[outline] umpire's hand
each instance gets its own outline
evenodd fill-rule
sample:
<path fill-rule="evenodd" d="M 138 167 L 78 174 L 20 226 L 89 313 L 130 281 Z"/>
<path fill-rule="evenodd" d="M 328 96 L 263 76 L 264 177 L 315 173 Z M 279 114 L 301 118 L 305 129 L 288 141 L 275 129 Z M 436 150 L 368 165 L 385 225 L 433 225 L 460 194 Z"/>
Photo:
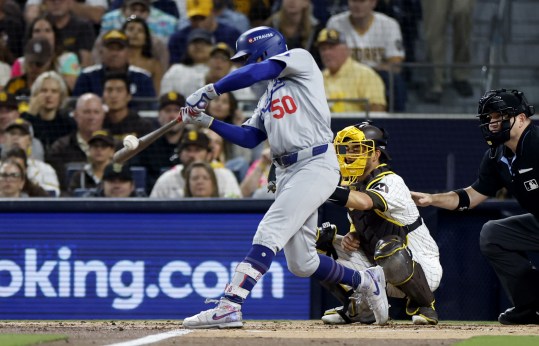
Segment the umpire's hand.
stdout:
<path fill-rule="evenodd" d="M 350 252 L 359 250 L 360 242 L 356 232 L 349 232 L 343 237 L 342 242 L 341 244 L 344 250 Z"/>
<path fill-rule="evenodd" d="M 411 196 L 414 202 L 417 206 L 423 207 L 430 206 L 432 203 L 432 197 L 430 194 L 426 193 L 411 191 Z"/>

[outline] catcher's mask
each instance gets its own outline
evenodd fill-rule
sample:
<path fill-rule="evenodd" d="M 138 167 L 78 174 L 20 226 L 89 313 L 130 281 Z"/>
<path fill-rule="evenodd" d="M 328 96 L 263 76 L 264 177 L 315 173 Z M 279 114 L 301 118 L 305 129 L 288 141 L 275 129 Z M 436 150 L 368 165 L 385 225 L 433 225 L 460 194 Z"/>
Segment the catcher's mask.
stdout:
<path fill-rule="evenodd" d="M 490 90 L 484 94 L 479 101 L 478 114 L 480 122 L 480 128 L 484 138 L 489 146 L 493 148 L 505 143 L 510 139 L 510 132 L 515 122 L 510 120 L 523 112 L 528 118 L 535 113 L 534 107 L 529 105 L 523 93 L 517 90 L 507 91 L 506 89 Z M 499 128 L 493 131 L 491 128 L 499 123 Z M 500 116 L 493 120 L 493 114 Z"/>
<path fill-rule="evenodd" d="M 334 140 L 334 144 L 336 151 L 342 177 L 342 181 L 343 185 L 349 185 L 355 183 L 360 176 L 364 174 L 365 168 L 369 159 L 373 156 L 376 149 L 381 150 L 381 161 L 387 162 L 391 159 L 386 150 L 388 135 L 383 129 L 370 124 L 369 122 L 365 122 L 355 125 L 349 126 L 338 132 Z"/>

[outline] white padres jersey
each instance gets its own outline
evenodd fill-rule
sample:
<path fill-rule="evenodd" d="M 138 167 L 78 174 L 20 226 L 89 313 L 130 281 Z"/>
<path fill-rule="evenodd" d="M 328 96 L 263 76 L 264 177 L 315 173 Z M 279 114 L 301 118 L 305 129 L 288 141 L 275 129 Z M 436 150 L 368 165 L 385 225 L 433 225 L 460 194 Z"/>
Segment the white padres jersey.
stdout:
<path fill-rule="evenodd" d="M 322 73 L 310 53 L 303 49 L 297 48 L 272 57 L 269 59 L 283 61 L 286 65 L 278 78 L 270 81 L 265 93 L 261 98 L 252 116 L 243 125 L 255 127 L 267 134 L 273 156 L 279 156 L 289 153 L 293 153 L 302 149 L 332 142 L 333 136 L 330 126 L 330 112 L 326 99 Z"/>
<path fill-rule="evenodd" d="M 328 29 L 334 29 L 345 34 L 346 38 L 346 42 L 352 53 L 352 57 L 359 62 L 375 67 L 389 58 L 396 57 L 405 57 L 400 26 L 396 20 L 382 13 L 374 12 L 374 18 L 369 28 L 365 33 L 361 34 L 353 27 L 350 18 L 350 11 L 345 12 L 332 16 L 328 21 L 326 25 Z"/>

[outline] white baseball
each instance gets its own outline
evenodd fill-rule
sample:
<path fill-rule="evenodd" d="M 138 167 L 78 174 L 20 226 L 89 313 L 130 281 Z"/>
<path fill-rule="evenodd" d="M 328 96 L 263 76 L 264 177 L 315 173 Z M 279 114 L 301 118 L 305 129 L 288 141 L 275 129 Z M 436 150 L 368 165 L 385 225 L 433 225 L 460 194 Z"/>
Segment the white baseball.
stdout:
<path fill-rule="evenodd" d="M 133 150 L 137 148 L 139 144 L 139 139 L 133 135 L 127 135 L 123 140 L 123 146 L 129 150 Z"/>

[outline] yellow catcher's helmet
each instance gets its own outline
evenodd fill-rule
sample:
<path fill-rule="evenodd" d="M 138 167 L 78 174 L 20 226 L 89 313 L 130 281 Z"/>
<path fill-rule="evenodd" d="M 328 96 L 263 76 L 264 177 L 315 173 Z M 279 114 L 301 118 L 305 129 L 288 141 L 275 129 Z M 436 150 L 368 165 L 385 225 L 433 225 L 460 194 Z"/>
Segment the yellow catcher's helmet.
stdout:
<path fill-rule="evenodd" d="M 364 132 L 356 125 L 351 125 L 338 132 L 334 140 L 334 144 L 336 151 L 342 177 L 342 185 L 348 185 L 354 183 L 364 172 L 368 159 L 371 158 L 375 150 L 375 145 L 374 140 L 366 139 Z"/>
<path fill-rule="evenodd" d="M 382 154 L 381 159 L 384 163 L 392 159 L 386 150 L 387 143 L 389 136 L 387 132 L 382 128 L 377 127 L 368 122 L 364 122 L 356 125 L 349 126 L 338 132 L 335 138 L 334 143 L 341 172 L 343 185 L 350 185 L 357 181 L 358 177 L 363 175 L 368 161 L 373 155 L 376 149 L 380 150 Z"/>

